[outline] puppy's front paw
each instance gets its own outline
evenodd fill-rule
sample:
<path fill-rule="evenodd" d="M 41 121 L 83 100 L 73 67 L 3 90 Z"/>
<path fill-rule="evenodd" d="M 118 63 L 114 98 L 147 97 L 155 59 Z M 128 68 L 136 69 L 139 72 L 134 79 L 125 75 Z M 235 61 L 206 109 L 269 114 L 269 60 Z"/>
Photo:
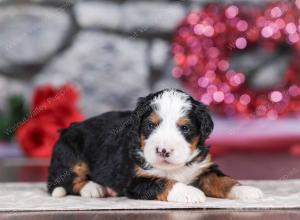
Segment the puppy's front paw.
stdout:
<path fill-rule="evenodd" d="M 66 191 L 63 187 L 56 187 L 52 192 L 52 197 L 58 198 L 66 196 L 67 192 Z"/>
<path fill-rule="evenodd" d="M 204 202 L 206 198 L 204 193 L 200 190 L 192 186 L 189 186 L 185 184 L 181 183 L 176 183 L 168 194 L 167 201 L 174 202 L 193 203 L 199 203 Z"/>
<path fill-rule="evenodd" d="M 228 198 L 233 199 L 237 199 L 247 201 L 251 200 L 255 200 L 262 199 L 263 197 L 263 192 L 259 189 L 255 187 L 239 185 L 232 187 L 232 188 L 229 194 L 228 193 Z"/>
<path fill-rule="evenodd" d="M 101 198 L 105 196 L 105 191 L 104 187 L 94 182 L 90 181 L 84 185 L 80 191 L 80 195 L 83 197 L 90 198 Z"/>

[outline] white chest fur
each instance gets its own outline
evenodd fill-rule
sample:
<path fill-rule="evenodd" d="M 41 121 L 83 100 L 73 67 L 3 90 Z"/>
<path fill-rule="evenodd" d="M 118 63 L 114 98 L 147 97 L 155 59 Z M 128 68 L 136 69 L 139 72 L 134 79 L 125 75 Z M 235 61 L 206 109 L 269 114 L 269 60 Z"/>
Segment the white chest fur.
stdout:
<path fill-rule="evenodd" d="M 144 173 L 164 178 L 172 179 L 182 183 L 189 184 L 196 180 L 197 177 L 205 171 L 208 167 L 212 165 L 211 159 L 207 158 L 205 160 L 200 163 L 195 163 L 189 166 L 185 166 L 181 168 L 179 168 L 175 170 L 163 170 L 155 168 L 154 168 L 150 170 L 143 170 Z"/>

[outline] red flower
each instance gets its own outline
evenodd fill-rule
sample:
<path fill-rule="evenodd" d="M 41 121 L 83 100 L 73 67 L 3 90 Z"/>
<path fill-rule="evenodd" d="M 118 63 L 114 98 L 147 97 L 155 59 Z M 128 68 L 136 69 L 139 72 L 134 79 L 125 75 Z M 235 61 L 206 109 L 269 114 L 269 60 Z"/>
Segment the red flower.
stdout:
<path fill-rule="evenodd" d="M 33 97 L 33 109 L 35 109 L 37 108 L 46 102 L 47 99 L 55 96 L 56 92 L 54 88 L 50 85 L 46 85 L 42 87 L 38 87 L 35 91 L 35 93 Z"/>
<path fill-rule="evenodd" d="M 53 122 L 50 118 L 34 118 L 24 123 L 17 131 L 17 137 L 25 154 L 31 157 L 49 157 L 51 154 L 55 143 L 59 137 L 58 128 L 57 124 Z"/>
<path fill-rule="evenodd" d="M 26 155 L 33 157 L 50 157 L 54 146 L 59 137 L 59 130 L 68 127 L 71 123 L 80 121 L 84 118 L 82 114 L 78 109 L 76 105 L 79 95 L 76 89 L 70 85 L 66 85 L 58 89 L 56 89 L 49 85 L 37 88 L 33 97 L 32 107 L 32 111 L 28 118 L 17 130 L 16 135 L 17 139 Z"/>
<path fill-rule="evenodd" d="M 38 113 L 41 111 L 55 108 L 59 106 L 67 106 L 71 105 L 73 107 L 77 101 L 79 97 L 79 95 L 76 89 L 72 85 L 68 84 L 58 89 L 56 89 L 49 85 L 46 85 L 42 87 L 37 88 L 33 97 L 32 105 L 33 111 L 33 115 L 36 111 Z"/>

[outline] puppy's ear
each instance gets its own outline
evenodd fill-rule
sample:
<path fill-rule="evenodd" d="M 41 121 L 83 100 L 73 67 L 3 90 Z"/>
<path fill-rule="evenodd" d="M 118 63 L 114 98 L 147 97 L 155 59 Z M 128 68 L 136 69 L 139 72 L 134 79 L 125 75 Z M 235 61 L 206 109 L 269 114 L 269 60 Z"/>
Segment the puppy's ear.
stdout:
<path fill-rule="evenodd" d="M 138 98 L 138 99 L 135 110 L 133 112 L 134 117 L 138 120 L 141 120 L 144 115 L 151 110 L 150 101 L 153 99 L 154 95 L 152 94 L 147 95 L 149 96 L 143 97 Z"/>
<path fill-rule="evenodd" d="M 134 114 L 138 117 L 144 116 L 143 115 L 146 110 L 145 111 L 145 107 L 146 109 L 149 104 L 146 97 L 142 97 L 138 98 L 138 99 L 135 110 L 134 109 Z"/>
<path fill-rule="evenodd" d="M 139 132 L 140 125 L 143 117 L 151 108 L 149 98 L 148 100 L 148 96 L 146 97 L 140 97 L 137 102 L 136 107 L 132 113 L 131 118 L 131 123 L 132 129 L 136 131 L 137 132 Z"/>
<path fill-rule="evenodd" d="M 196 116 L 197 120 L 199 124 L 201 135 L 202 142 L 203 142 L 207 139 L 211 133 L 214 127 L 214 124 L 207 106 L 195 100 L 193 100 L 193 111 Z M 205 143 L 201 143 L 203 144 Z"/>

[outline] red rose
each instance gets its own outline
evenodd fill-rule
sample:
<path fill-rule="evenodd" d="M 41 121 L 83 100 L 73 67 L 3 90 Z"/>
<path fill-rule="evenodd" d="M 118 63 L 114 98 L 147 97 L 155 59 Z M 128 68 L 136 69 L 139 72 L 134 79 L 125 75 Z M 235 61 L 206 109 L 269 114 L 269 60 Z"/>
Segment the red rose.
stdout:
<path fill-rule="evenodd" d="M 42 105 L 48 98 L 53 97 L 54 97 L 56 93 L 55 89 L 51 86 L 50 85 L 46 85 L 42 87 L 38 87 L 35 91 L 35 93 L 33 97 L 33 103 L 32 101 L 33 107 L 33 109 L 35 109 Z"/>
<path fill-rule="evenodd" d="M 32 111 L 25 122 L 17 129 L 16 136 L 23 150 L 28 156 L 35 157 L 50 157 L 54 146 L 59 137 L 58 130 L 68 127 L 71 123 L 81 121 L 84 119 L 83 115 L 78 109 L 76 105 L 79 95 L 76 89 L 72 86 L 68 84 L 58 89 L 56 89 L 49 85 L 37 88 L 33 97 L 33 102 Z"/>
<path fill-rule="evenodd" d="M 79 95 L 77 91 L 74 86 L 68 84 L 58 89 L 54 89 L 52 86 L 48 85 L 41 87 L 37 88 L 33 97 L 32 104 L 33 114 L 38 113 L 46 109 L 55 108 L 61 105 L 66 106 L 71 105 L 71 106 L 75 105 L 79 97 Z"/>
<path fill-rule="evenodd" d="M 56 141 L 58 140 L 59 136 L 58 130 L 59 128 L 55 122 L 49 118 L 45 118 L 41 117 L 42 118 L 35 118 L 30 120 L 22 125 L 17 131 L 16 136 L 25 154 L 31 157 L 49 157 L 52 153 L 53 147 Z"/>

